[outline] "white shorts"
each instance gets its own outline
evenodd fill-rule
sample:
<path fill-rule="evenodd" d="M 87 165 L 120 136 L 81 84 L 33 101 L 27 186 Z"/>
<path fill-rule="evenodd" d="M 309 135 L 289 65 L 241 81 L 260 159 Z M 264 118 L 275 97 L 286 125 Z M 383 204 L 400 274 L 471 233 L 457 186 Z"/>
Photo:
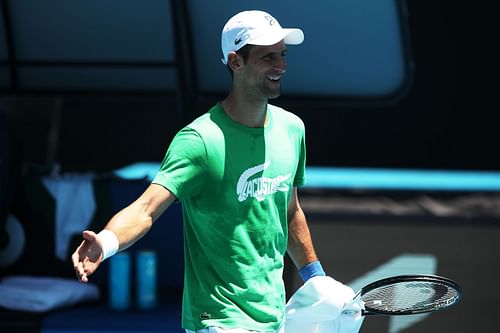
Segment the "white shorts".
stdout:
<path fill-rule="evenodd" d="M 225 329 L 218 327 L 210 327 L 200 330 L 196 331 L 186 330 L 187 333 L 284 333 L 284 324 L 281 328 L 276 331 L 268 332 L 251 331 L 249 330 L 239 328 L 231 329 Z"/>

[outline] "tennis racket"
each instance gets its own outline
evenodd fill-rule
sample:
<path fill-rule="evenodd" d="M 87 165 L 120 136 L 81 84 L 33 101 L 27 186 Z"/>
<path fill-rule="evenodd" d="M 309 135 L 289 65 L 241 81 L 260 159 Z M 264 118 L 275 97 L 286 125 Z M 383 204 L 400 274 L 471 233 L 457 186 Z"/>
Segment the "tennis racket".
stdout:
<path fill-rule="evenodd" d="M 462 290 L 460 286 L 455 282 L 449 279 L 443 277 L 432 275 L 402 275 L 379 280 L 369 284 L 362 288 L 356 295 L 354 300 L 360 298 L 366 308 L 362 311 L 362 315 L 408 315 L 431 312 L 445 309 L 458 303 L 461 298 Z M 351 311 L 347 310 L 343 313 L 348 313 Z"/>

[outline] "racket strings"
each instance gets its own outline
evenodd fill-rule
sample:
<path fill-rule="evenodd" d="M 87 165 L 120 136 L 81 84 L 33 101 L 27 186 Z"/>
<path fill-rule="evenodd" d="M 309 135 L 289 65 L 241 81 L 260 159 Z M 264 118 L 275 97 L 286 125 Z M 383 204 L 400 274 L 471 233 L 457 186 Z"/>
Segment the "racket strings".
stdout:
<path fill-rule="evenodd" d="M 372 290 L 363 295 L 362 299 L 366 307 L 377 311 L 391 313 L 409 313 L 424 312 L 443 308 L 453 304 L 459 298 L 459 294 L 457 290 L 445 284 L 436 282 L 416 281 L 406 281 L 379 287 Z"/>

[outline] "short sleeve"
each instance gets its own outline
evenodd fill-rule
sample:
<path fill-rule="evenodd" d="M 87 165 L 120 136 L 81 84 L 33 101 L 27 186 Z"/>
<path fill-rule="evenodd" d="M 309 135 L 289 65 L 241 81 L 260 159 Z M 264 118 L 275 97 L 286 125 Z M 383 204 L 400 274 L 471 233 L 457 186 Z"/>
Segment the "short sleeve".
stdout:
<path fill-rule="evenodd" d="M 169 190 L 180 200 L 190 197 L 195 196 L 201 192 L 204 186 L 204 182 L 207 162 L 207 157 L 205 145 L 201 137 L 195 130 L 188 128 L 184 128 L 175 136 L 170 145 L 158 172 L 152 182 L 163 186 Z"/>
<path fill-rule="evenodd" d="M 306 181 L 306 171 L 305 173 L 306 165 L 306 150 L 305 133 L 305 129 L 303 123 L 301 122 L 299 139 L 298 146 L 298 159 L 297 168 L 294 180 L 293 185 L 299 187 L 304 185 Z"/>

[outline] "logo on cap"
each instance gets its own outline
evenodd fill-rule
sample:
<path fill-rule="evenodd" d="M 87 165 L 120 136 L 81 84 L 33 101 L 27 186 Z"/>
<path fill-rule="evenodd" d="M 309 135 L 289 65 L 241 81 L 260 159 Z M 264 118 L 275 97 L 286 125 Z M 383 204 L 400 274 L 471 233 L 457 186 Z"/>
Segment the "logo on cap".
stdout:
<path fill-rule="evenodd" d="M 237 45 L 241 43 L 242 42 L 242 38 L 239 38 L 235 40 L 234 44 Z"/>
<path fill-rule="evenodd" d="M 264 16 L 264 17 L 268 22 L 270 26 L 273 26 L 275 23 L 275 19 L 271 16 Z"/>

